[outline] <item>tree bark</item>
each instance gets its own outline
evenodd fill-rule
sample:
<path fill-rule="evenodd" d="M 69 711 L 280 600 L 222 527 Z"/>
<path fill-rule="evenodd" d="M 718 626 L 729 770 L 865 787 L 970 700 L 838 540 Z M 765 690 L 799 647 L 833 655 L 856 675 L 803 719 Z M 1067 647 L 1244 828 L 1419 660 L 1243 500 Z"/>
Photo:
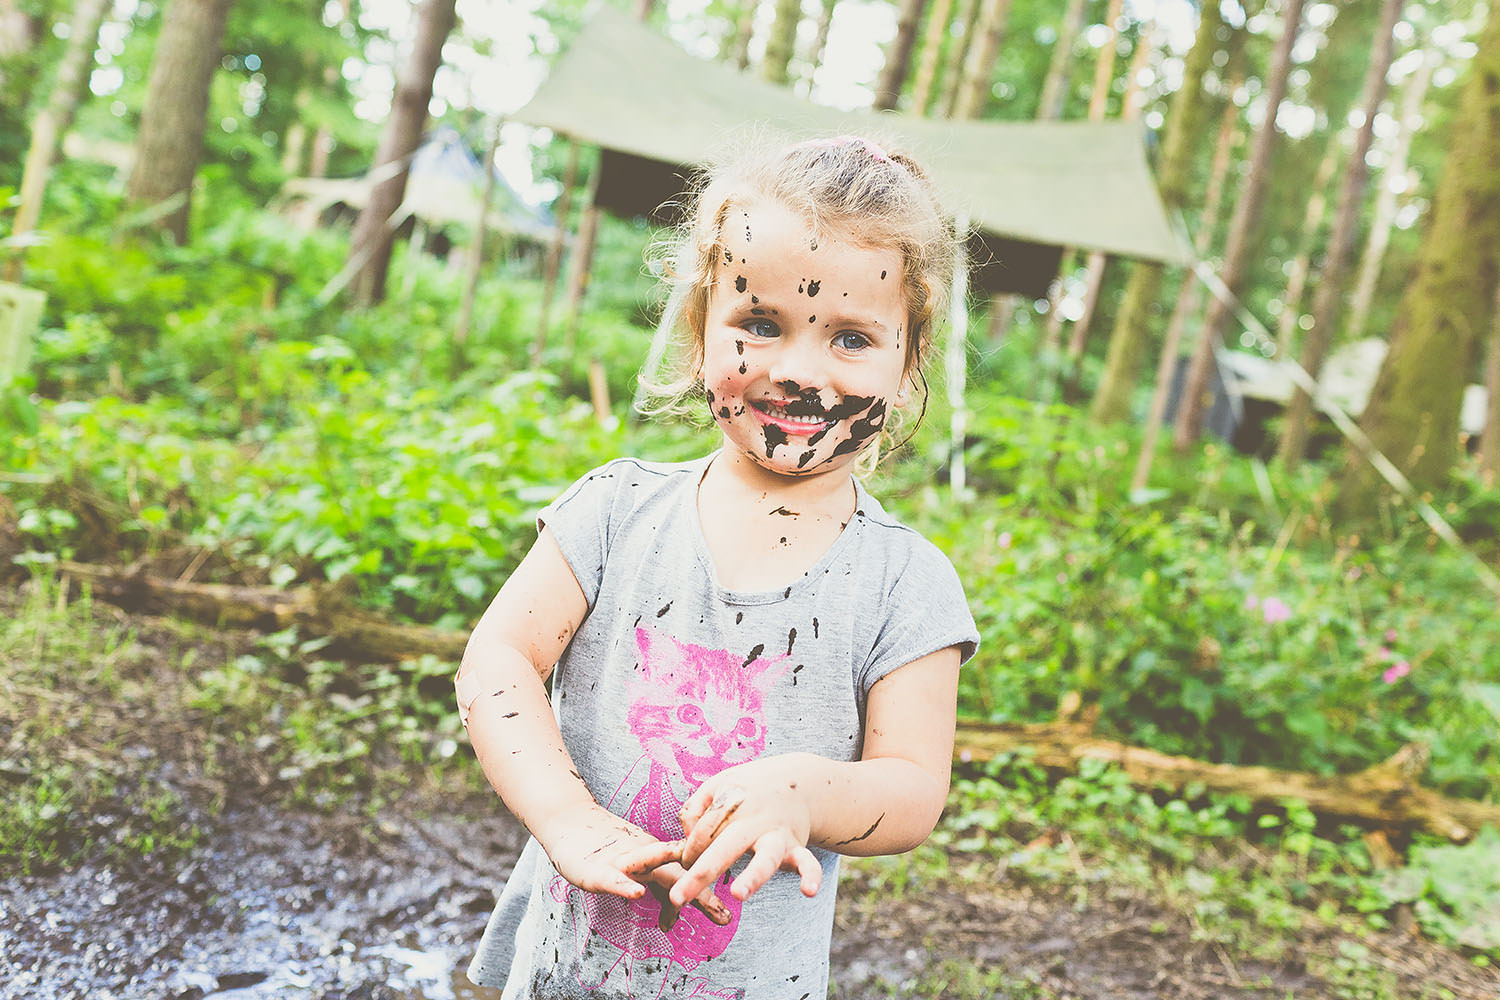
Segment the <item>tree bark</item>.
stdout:
<path fill-rule="evenodd" d="M 975 36 L 979 10 L 979 0 L 960 0 L 956 22 L 961 27 L 961 34 L 956 38 L 950 38 L 946 57 L 941 76 L 942 90 L 937 115 L 946 118 L 953 118 L 964 65 Z"/>
<path fill-rule="evenodd" d="M 748 70 L 750 45 L 754 31 L 754 21 L 757 4 L 752 0 L 744 5 L 735 22 L 733 35 L 726 45 L 724 55 L 725 61 L 731 62 L 741 72 Z"/>
<path fill-rule="evenodd" d="M 1328 202 L 1327 192 L 1338 158 L 1338 152 L 1347 136 L 1347 132 L 1341 131 L 1327 138 L 1327 147 L 1314 178 L 1305 214 L 1298 234 L 1299 250 L 1292 263 L 1292 268 L 1285 291 L 1281 297 L 1284 307 L 1278 322 L 1276 336 L 1277 357 L 1282 358 L 1291 356 L 1298 325 L 1302 315 L 1301 304 L 1305 294 L 1307 280 L 1310 275 L 1314 241 L 1325 220 Z"/>
<path fill-rule="evenodd" d="M 1302 368 L 1317 380 L 1341 314 L 1347 265 L 1355 240 L 1359 211 L 1368 178 L 1367 155 L 1373 140 L 1375 118 L 1386 92 L 1386 77 L 1394 55 L 1394 30 L 1402 8 L 1402 0 L 1384 0 L 1380 25 L 1377 30 L 1365 81 L 1361 109 L 1364 117 L 1355 137 L 1343 174 L 1334 224 L 1325 253 L 1325 260 L 1314 302 L 1313 325 L 1307 332 L 1300 361 Z M 1295 469 L 1304 456 L 1312 414 L 1313 399 L 1298 385 L 1283 423 L 1278 457 L 1287 469 Z"/>
<path fill-rule="evenodd" d="M 1217 34 L 1223 22 L 1218 4 L 1203 4 L 1192 50 L 1185 60 L 1182 83 L 1173 100 L 1162 143 L 1161 168 L 1157 177 L 1158 189 L 1168 213 L 1180 210 L 1185 204 L 1194 153 L 1205 106 L 1203 83 L 1219 45 Z M 1103 373 L 1091 406 L 1093 420 L 1106 423 L 1129 418 L 1133 392 L 1138 383 L 1149 337 L 1149 315 L 1161 290 L 1163 266 L 1153 262 L 1139 261 L 1134 264 L 1108 346 Z"/>
<path fill-rule="evenodd" d="M 441 63 L 442 46 L 456 23 L 455 0 L 423 0 L 417 12 L 417 31 L 412 53 L 396 84 L 391 111 L 384 128 L 374 162 L 375 171 L 387 166 L 391 175 L 375 185 L 353 228 L 350 249 L 350 261 L 361 255 L 365 258 L 352 283 L 356 300 L 361 305 L 373 305 L 384 298 L 394 234 L 388 222 L 403 201 L 409 170 L 409 160 L 420 144 L 426 124 L 435 75 Z"/>
<path fill-rule="evenodd" d="M 1164 338 L 1140 451 L 1132 479 L 1131 490 L 1136 493 L 1146 488 L 1161 430 L 1187 317 L 1198 309 L 1199 285 L 1194 274 L 1189 272 L 1184 274 Z M 1243 72 L 1238 68 L 1233 74 L 1221 118 L 1197 232 L 1194 238 L 1194 258 L 1204 260 L 1212 245 L 1235 138 L 1238 134 L 1238 109 L 1231 96 L 1243 82 Z M 1239 63 L 1243 52 L 1238 42 L 1242 36 L 1237 32 L 1231 50 L 1231 64 Z"/>
<path fill-rule="evenodd" d="M 933 97 L 944 43 L 948 38 L 948 29 L 952 15 L 953 0 L 936 0 L 936 5 L 931 11 L 923 37 L 921 56 L 913 91 L 911 113 L 920 117 L 927 117 Z"/>
<path fill-rule="evenodd" d="M 1480 479 L 1488 487 L 1493 488 L 1500 479 L 1500 285 L 1497 285 L 1497 295 L 1488 332 L 1484 383 L 1487 395 L 1485 421 L 1481 434 L 1478 461 Z"/>
<path fill-rule="evenodd" d="M 784 85 L 789 82 L 789 66 L 794 53 L 797 30 L 801 19 L 801 0 L 777 0 L 774 17 L 767 43 L 761 74 L 769 82 Z"/>
<path fill-rule="evenodd" d="M 1073 49 L 1082 27 L 1087 0 L 1070 0 L 1059 27 L 1038 107 L 1037 120 L 1052 121 L 1061 119 L 1066 99 Z"/>
<path fill-rule="evenodd" d="M 19 192 L 19 206 L 12 227 L 12 239 L 17 249 L 6 266 L 5 281 L 20 282 L 26 242 L 23 238 L 35 229 L 40 216 L 47 180 L 62 138 L 70 128 L 86 88 L 103 19 L 109 6 L 109 0 L 77 0 L 70 23 L 68 45 L 59 67 L 53 89 L 46 104 L 34 121 Z"/>
<path fill-rule="evenodd" d="M 1287 0 L 1282 11 L 1283 27 L 1266 80 L 1267 96 L 1265 118 L 1255 136 L 1248 171 L 1230 228 L 1221 277 L 1231 296 L 1238 297 L 1243 290 L 1248 270 L 1251 228 L 1259 215 L 1264 198 L 1271 153 L 1277 135 L 1276 117 L 1287 90 L 1291 51 L 1300 29 L 1304 0 Z M 1210 302 L 1201 336 L 1185 378 L 1174 430 L 1174 446 L 1180 451 L 1186 450 L 1196 439 L 1201 429 L 1210 370 L 1216 348 L 1229 315 L 1229 306 L 1216 297 Z"/>
<path fill-rule="evenodd" d="M 186 242 L 192 186 L 202 152 L 212 78 L 220 60 L 222 37 L 231 0 L 172 0 L 167 7 L 155 51 L 138 136 L 135 163 L 126 191 L 131 201 L 167 209 L 152 222 L 155 227 L 169 234 L 179 245 Z"/>
<path fill-rule="evenodd" d="M 1349 328 L 1354 337 L 1363 337 L 1397 212 L 1399 192 L 1396 183 L 1406 179 L 1408 160 L 1413 140 L 1420 126 L 1422 105 L 1439 59 L 1434 52 L 1428 52 L 1408 83 L 1403 98 L 1398 132 L 1394 139 L 1372 214 L 1369 233 L 1355 289 L 1351 297 Z"/>
<path fill-rule="evenodd" d="M 980 119 L 990 96 L 995 63 L 1005 34 L 1012 0 L 983 0 L 976 27 L 977 35 L 975 44 L 970 48 L 964 67 L 964 72 L 953 116 L 958 119 Z"/>
<path fill-rule="evenodd" d="M 919 24 L 926 5 L 926 0 L 901 0 L 896 34 L 886 51 L 885 61 L 875 87 L 874 109 L 888 111 L 896 109 L 900 94 L 909 72 Z"/>
<path fill-rule="evenodd" d="M 1441 486 L 1457 459 L 1460 409 L 1466 374 L 1472 370 L 1482 332 L 1489 328 L 1497 281 L 1496 247 L 1500 244 L 1500 187 L 1494 183 L 1494 165 L 1500 157 L 1500 4 L 1493 4 L 1489 12 L 1451 130 L 1446 163 L 1433 200 L 1433 208 L 1417 262 L 1416 275 L 1403 296 L 1389 351 L 1378 375 L 1359 425 L 1375 446 L 1421 491 Z M 1338 489 L 1335 512 L 1346 519 L 1373 514 L 1380 488 L 1375 472 L 1360 454 L 1351 450 Z"/>
<path fill-rule="evenodd" d="M 562 182 L 562 190 L 554 207 L 555 217 L 555 230 L 544 264 L 542 296 L 536 334 L 530 353 L 530 364 L 534 368 L 539 365 L 548 334 L 551 306 L 556 291 L 562 256 L 568 230 L 572 199 L 580 164 L 581 146 L 576 140 L 569 140 L 569 150 Z"/>
<path fill-rule="evenodd" d="M 830 32 L 836 0 L 821 0 L 820 8 L 813 38 L 808 51 L 807 64 L 808 68 L 804 80 L 803 96 L 810 96 L 815 82 L 815 76 L 822 64 Z"/>

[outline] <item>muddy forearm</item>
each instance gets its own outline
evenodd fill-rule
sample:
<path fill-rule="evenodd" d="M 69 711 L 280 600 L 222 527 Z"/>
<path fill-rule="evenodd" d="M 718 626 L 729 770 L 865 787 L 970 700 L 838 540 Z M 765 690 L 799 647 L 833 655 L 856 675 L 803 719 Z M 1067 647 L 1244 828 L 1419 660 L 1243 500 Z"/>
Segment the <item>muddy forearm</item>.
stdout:
<path fill-rule="evenodd" d="M 472 644 L 455 679 L 461 710 L 466 710 L 468 735 L 485 776 L 513 814 L 541 841 L 549 818 L 594 801 L 566 749 L 552 713 L 543 682 L 530 661 L 517 650 L 497 643 L 478 653 Z"/>
<path fill-rule="evenodd" d="M 866 856 L 904 853 L 923 843 L 939 819 L 948 792 L 948 774 L 937 775 L 906 759 L 890 757 L 848 762 L 839 762 L 806 754 L 799 789 L 805 794 L 811 818 L 809 844 L 849 855 Z"/>

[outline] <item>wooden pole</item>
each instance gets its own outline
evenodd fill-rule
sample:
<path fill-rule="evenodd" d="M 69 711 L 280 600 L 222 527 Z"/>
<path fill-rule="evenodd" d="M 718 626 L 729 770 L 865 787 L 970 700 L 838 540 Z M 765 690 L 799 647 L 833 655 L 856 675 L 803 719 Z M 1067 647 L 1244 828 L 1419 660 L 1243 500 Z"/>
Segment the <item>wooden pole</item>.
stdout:
<path fill-rule="evenodd" d="M 583 214 L 580 225 L 570 277 L 570 283 L 566 330 L 567 349 L 571 352 L 576 347 L 576 338 L 583 302 L 589 283 L 599 218 L 599 210 L 595 202 L 600 177 L 603 168 L 602 159 L 592 172 L 584 195 Z"/>
<path fill-rule="evenodd" d="M 542 297 L 537 326 L 537 333 L 531 349 L 530 361 L 533 368 L 537 366 L 546 343 L 550 318 L 550 311 L 560 270 L 561 260 L 568 230 L 572 199 L 580 164 L 581 146 L 576 140 L 570 140 L 562 187 L 555 209 L 555 223 L 554 234 L 544 264 Z"/>
<path fill-rule="evenodd" d="M 495 186 L 495 171 L 494 160 L 500 137 L 500 121 L 493 121 L 491 125 L 487 151 L 482 162 L 485 174 L 479 214 L 467 255 L 465 289 L 455 330 L 453 356 L 455 369 L 461 366 L 470 334 L 474 302 L 482 266 L 488 218 Z"/>

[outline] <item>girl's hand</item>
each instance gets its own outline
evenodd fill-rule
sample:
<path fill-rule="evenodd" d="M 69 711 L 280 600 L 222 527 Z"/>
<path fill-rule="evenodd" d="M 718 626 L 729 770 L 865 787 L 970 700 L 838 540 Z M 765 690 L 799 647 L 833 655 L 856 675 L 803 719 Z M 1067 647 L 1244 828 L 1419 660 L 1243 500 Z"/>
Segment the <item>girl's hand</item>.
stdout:
<path fill-rule="evenodd" d="M 689 799 L 680 814 L 685 832 L 681 861 L 689 870 L 671 889 L 670 900 L 678 906 L 708 891 L 730 866 L 745 853 L 752 853 L 752 860 L 731 885 L 731 893 L 741 901 L 748 899 L 779 869 L 799 872 L 803 894 L 812 897 L 820 887 L 823 869 L 807 846 L 812 821 L 806 793 L 799 791 L 799 783 L 808 777 L 803 754 L 765 758 L 727 769 L 704 782 Z"/>
<path fill-rule="evenodd" d="M 570 884 L 587 891 L 608 893 L 637 900 L 650 891 L 662 904 L 663 931 L 674 923 L 682 903 L 668 903 L 668 891 L 687 874 L 681 863 L 683 841 L 663 841 L 594 803 L 574 807 L 549 817 L 544 829 L 536 831 L 537 839 L 558 871 Z M 727 925 L 732 916 L 710 887 L 688 898 L 716 924 Z"/>

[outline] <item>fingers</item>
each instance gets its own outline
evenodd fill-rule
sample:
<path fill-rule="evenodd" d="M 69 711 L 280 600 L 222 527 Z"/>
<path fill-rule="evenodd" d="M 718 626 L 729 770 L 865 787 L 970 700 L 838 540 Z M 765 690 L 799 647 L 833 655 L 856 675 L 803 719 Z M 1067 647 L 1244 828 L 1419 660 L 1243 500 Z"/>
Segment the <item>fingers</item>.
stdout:
<path fill-rule="evenodd" d="M 685 839 L 682 860 L 684 864 L 690 867 L 696 864 L 699 858 L 718 837 L 721 831 L 727 826 L 747 798 L 744 790 L 736 786 L 727 786 L 715 793 L 711 801 L 690 826 L 685 821 L 684 829 L 689 831 Z M 684 815 L 689 811 L 684 806 Z"/>
<path fill-rule="evenodd" d="M 801 892 L 811 898 L 820 889 L 822 878 L 822 866 L 810 849 L 794 842 L 783 831 L 774 831 L 757 841 L 752 860 L 730 886 L 732 894 L 742 901 L 746 900 L 763 886 L 778 869 L 795 872 L 799 875 Z"/>
<path fill-rule="evenodd" d="M 812 897 L 820 890 L 823 873 L 822 866 L 811 850 L 804 846 L 800 846 L 793 851 L 790 865 L 782 865 L 794 870 L 799 874 L 801 882 L 801 890 L 805 896 Z"/>
<path fill-rule="evenodd" d="M 625 850 L 616 859 L 615 866 L 624 874 L 641 881 L 641 877 L 664 865 L 671 863 L 681 862 L 683 854 L 683 842 L 679 840 L 669 841 L 652 841 L 636 845 Z"/>

